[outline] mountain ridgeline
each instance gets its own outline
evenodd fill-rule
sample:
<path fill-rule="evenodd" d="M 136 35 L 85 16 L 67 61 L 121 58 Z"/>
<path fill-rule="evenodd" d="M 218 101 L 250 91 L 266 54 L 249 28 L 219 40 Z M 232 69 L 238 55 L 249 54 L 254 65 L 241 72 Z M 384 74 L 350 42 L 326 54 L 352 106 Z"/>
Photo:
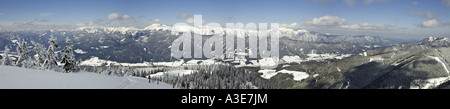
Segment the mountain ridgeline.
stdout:
<path fill-rule="evenodd" d="M 300 81 L 293 81 L 290 76 L 285 74 L 279 74 L 271 78 L 271 80 L 280 86 L 284 86 L 284 88 L 301 88 L 324 89 L 359 89 L 363 88 L 376 89 L 418 89 L 441 88 L 450 88 L 450 74 L 449 70 L 450 66 L 450 50 L 449 46 L 450 42 L 449 38 L 438 38 L 430 37 L 414 43 L 404 43 L 392 46 L 384 47 L 368 50 L 358 55 L 343 59 L 325 62 L 308 62 L 296 65 L 291 65 L 287 67 L 280 67 L 276 69 L 279 70 L 285 69 L 288 70 L 303 71 L 315 76 L 311 76 L 304 80 Z"/>
<path fill-rule="evenodd" d="M 22 39 L 30 43 L 32 41 L 46 45 L 46 41 L 52 36 L 57 38 L 57 44 L 63 44 L 65 38 L 70 38 L 73 42 L 73 50 L 75 50 L 75 55 L 77 59 L 85 60 L 94 56 L 102 59 L 120 62 L 129 62 L 134 63 L 146 61 L 149 62 L 172 61 L 177 60 L 171 57 L 170 47 L 173 41 L 180 36 L 171 34 L 170 26 L 158 24 L 154 24 L 143 29 L 119 27 L 115 28 L 109 27 L 85 27 L 74 30 L 64 30 L 30 31 L 6 31 L 0 32 L 0 48 L 4 48 L 4 46 L 12 46 L 8 48 L 15 48 L 17 40 Z M 323 34 L 304 30 L 300 32 L 291 29 L 281 28 L 280 31 L 280 57 L 287 56 L 294 56 L 307 57 L 307 54 L 315 53 L 320 54 L 355 54 L 374 47 L 380 47 L 387 46 L 399 43 L 399 41 L 372 36 L 357 36 L 335 35 Z M 203 42 L 207 39 L 211 37 L 213 32 L 204 32 L 202 33 L 191 33 L 194 34 L 203 34 Z M 205 31 L 209 31 L 207 27 Z"/>

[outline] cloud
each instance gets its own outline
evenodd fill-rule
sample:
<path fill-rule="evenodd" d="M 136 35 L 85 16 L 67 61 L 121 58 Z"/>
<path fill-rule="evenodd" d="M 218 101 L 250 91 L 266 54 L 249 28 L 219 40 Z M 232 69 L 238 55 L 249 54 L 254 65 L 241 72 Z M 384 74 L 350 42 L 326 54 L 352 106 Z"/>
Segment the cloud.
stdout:
<path fill-rule="evenodd" d="M 324 17 L 310 19 L 306 21 L 305 22 L 306 25 L 310 26 L 327 27 L 333 27 L 347 24 L 347 23 L 346 19 L 341 18 L 337 16 L 322 16 Z"/>
<path fill-rule="evenodd" d="M 450 7 L 450 0 L 444 0 L 442 1 L 445 6 Z"/>
<path fill-rule="evenodd" d="M 288 28 L 295 29 L 300 29 L 302 26 L 295 22 L 294 22 L 290 24 L 280 24 L 280 27 Z"/>
<path fill-rule="evenodd" d="M 417 1 L 413 1 L 412 4 L 414 5 L 418 5 L 418 2 Z"/>
<path fill-rule="evenodd" d="M 381 3 L 385 2 L 389 2 L 392 0 L 364 0 L 364 3 L 369 4 L 377 2 L 381 2 Z"/>
<path fill-rule="evenodd" d="M 77 26 L 94 26 L 103 24 L 104 20 L 100 19 L 96 19 L 96 20 L 88 22 L 82 23 L 78 23 Z"/>
<path fill-rule="evenodd" d="M 343 0 L 344 2 L 345 3 L 349 6 L 353 6 L 355 4 L 356 0 Z"/>
<path fill-rule="evenodd" d="M 141 16 L 138 17 L 140 18 L 145 18 L 146 16 L 145 15 L 141 15 Z"/>
<path fill-rule="evenodd" d="M 179 18 L 187 18 L 192 16 L 189 14 L 176 14 L 176 17 Z"/>
<path fill-rule="evenodd" d="M 35 21 L 40 22 L 47 22 L 50 21 L 46 19 L 36 18 Z"/>
<path fill-rule="evenodd" d="M 77 26 L 93 26 L 95 24 L 92 22 L 87 22 L 83 23 L 78 23 Z"/>
<path fill-rule="evenodd" d="M 39 13 L 38 15 L 42 17 L 45 17 L 53 15 L 53 13 L 47 13 L 49 12 L 45 13 Z"/>
<path fill-rule="evenodd" d="M 423 28 L 427 28 L 442 27 L 443 26 L 443 22 L 442 24 L 441 21 L 434 19 L 430 20 L 425 21 L 418 25 L 419 27 Z"/>
<path fill-rule="evenodd" d="M 34 22 L 30 21 L 25 21 L 23 22 L 17 22 L 13 24 L 17 26 L 30 25 L 34 25 Z"/>
<path fill-rule="evenodd" d="M 436 15 L 431 12 L 423 12 L 415 11 L 411 11 L 410 14 L 414 15 L 412 16 L 420 17 L 424 18 L 425 17 L 429 19 L 434 19 Z"/>
<path fill-rule="evenodd" d="M 152 24 L 157 23 L 161 20 L 158 18 L 154 19 L 150 19 L 150 23 Z"/>
<path fill-rule="evenodd" d="M 134 19 L 134 17 L 130 16 L 126 14 L 125 14 L 122 16 L 121 17 L 119 13 L 112 13 L 108 15 L 108 20 L 125 20 Z"/>
<path fill-rule="evenodd" d="M 119 13 L 112 13 L 108 15 L 108 20 L 115 20 L 119 18 Z"/>
<path fill-rule="evenodd" d="M 192 18 L 190 18 L 185 21 L 188 23 L 193 23 L 194 21 L 194 19 Z"/>
<path fill-rule="evenodd" d="M 363 23 L 359 23 L 361 24 L 345 25 L 340 26 L 340 28 L 347 29 L 351 29 L 366 30 L 383 30 L 387 29 L 398 26 L 394 24 L 383 25 L 379 24 Z"/>
<path fill-rule="evenodd" d="M 121 19 L 122 20 L 126 20 L 133 19 L 133 17 L 126 14 L 122 16 Z"/>
<path fill-rule="evenodd" d="M 357 24 L 348 24 L 347 20 L 343 18 L 341 18 L 337 16 L 322 16 L 324 17 L 310 19 L 306 21 L 305 20 L 305 25 L 302 26 L 297 24 L 298 23 L 286 24 L 282 24 L 280 27 L 298 28 L 305 27 L 312 29 L 316 28 L 333 28 L 340 29 L 363 30 L 387 30 L 398 26 L 395 24 L 387 24 L 385 25 L 373 23 L 367 23 L 365 22 Z"/>

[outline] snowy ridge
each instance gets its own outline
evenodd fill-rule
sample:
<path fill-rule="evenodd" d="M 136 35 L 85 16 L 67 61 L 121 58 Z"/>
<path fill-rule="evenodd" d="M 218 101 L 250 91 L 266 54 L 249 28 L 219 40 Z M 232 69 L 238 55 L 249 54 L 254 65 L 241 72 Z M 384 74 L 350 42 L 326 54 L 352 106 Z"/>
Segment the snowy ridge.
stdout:
<path fill-rule="evenodd" d="M 439 43 L 449 43 L 450 41 L 449 39 L 445 37 L 439 38 L 431 36 L 427 38 L 420 41 L 419 42 L 419 43 L 424 44 Z"/>
<path fill-rule="evenodd" d="M 113 33 L 130 34 L 135 35 L 139 32 L 150 32 L 151 35 L 154 32 L 164 32 L 167 34 L 178 35 L 182 32 L 188 32 L 196 34 L 205 35 L 235 35 L 238 37 L 250 36 L 254 35 L 255 36 L 262 33 L 257 31 L 259 29 L 253 30 L 248 30 L 244 28 L 246 27 L 241 28 L 235 27 L 228 28 L 224 27 L 217 27 L 209 25 L 204 25 L 200 27 L 196 26 L 186 25 L 178 25 L 174 26 L 159 24 L 153 24 L 144 28 L 126 27 L 103 27 L 99 26 L 83 27 L 76 29 L 76 31 L 83 31 L 87 33 Z M 304 41 L 311 42 L 319 42 L 334 43 L 345 42 L 355 44 L 360 44 L 367 45 L 366 47 L 378 46 L 383 45 L 395 43 L 396 42 L 390 40 L 372 36 L 353 36 L 341 35 L 323 34 L 309 31 L 297 28 L 282 26 L 278 28 L 277 32 L 280 38 L 284 38 L 292 40 Z M 272 31 L 270 28 L 266 28 L 267 35 L 270 35 Z"/>
<path fill-rule="evenodd" d="M 142 30 L 149 30 L 153 32 L 156 31 L 170 31 L 171 29 L 171 27 L 166 25 L 160 24 L 153 24 L 151 25 L 146 27 Z"/>
<path fill-rule="evenodd" d="M 438 62 L 441 63 L 442 67 L 445 69 L 447 74 L 450 74 L 450 73 L 447 67 L 444 62 L 439 59 L 439 57 L 427 56 L 434 59 Z"/>
<path fill-rule="evenodd" d="M 109 34 L 118 32 L 122 34 L 128 34 L 126 33 L 135 34 L 140 31 L 145 31 L 156 32 L 158 31 L 171 32 L 177 35 L 179 31 L 180 32 L 187 32 L 185 31 L 196 33 L 194 34 L 208 35 L 212 35 L 217 34 L 221 35 L 230 34 L 236 34 L 238 37 L 241 36 L 253 34 L 257 35 L 259 31 L 253 30 L 245 30 L 241 28 L 224 28 L 220 27 L 204 26 L 200 27 L 203 28 L 187 25 L 180 25 L 174 26 L 176 27 L 160 24 L 153 24 L 141 29 L 133 27 L 108 27 L 96 26 L 84 27 L 80 27 L 75 30 L 79 31 L 83 31 L 89 33 L 99 33 L 104 32 Z M 295 36 L 299 34 L 304 33 L 306 33 L 301 36 L 309 36 L 313 37 L 314 40 L 316 36 L 317 35 L 309 34 L 307 33 L 310 31 L 297 29 L 292 29 L 283 27 L 279 27 L 278 32 L 279 32 L 281 37 L 290 37 Z M 269 35 L 271 31 L 269 28 L 267 31 Z"/>
<path fill-rule="evenodd" d="M 132 27 L 107 27 L 98 26 L 94 26 L 90 27 L 81 27 L 75 30 L 84 31 L 88 33 L 96 33 L 105 32 L 109 34 L 117 32 L 124 34 L 130 33 L 132 34 L 136 34 L 136 33 L 139 29 Z"/>
<path fill-rule="evenodd" d="M 281 35 L 281 37 L 285 36 L 289 37 L 290 36 L 295 36 L 301 33 L 307 33 L 310 31 L 304 30 L 296 30 L 288 28 L 282 27 L 281 28 L 280 26 L 279 31 Z"/>

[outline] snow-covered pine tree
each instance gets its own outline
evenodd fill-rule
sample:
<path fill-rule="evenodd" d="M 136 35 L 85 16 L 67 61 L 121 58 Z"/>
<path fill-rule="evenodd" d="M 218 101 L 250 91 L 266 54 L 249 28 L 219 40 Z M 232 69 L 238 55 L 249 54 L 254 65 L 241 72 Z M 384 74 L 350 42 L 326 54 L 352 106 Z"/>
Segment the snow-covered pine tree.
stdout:
<path fill-rule="evenodd" d="M 54 66 L 57 66 L 57 54 L 55 53 L 55 49 L 59 46 L 56 43 L 56 39 L 52 36 L 49 41 L 49 46 L 46 53 L 46 57 L 43 64 L 42 69 L 46 69 L 48 70 L 53 69 Z"/>
<path fill-rule="evenodd" d="M 8 54 L 9 54 L 9 50 L 10 50 L 6 45 L 5 48 L 4 53 L 2 61 L 2 65 L 7 66 L 11 66 L 12 64 L 11 60 Z"/>
<path fill-rule="evenodd" d="M 124 75 L 129 76 L 137 76 L 135 71 L 134 71 L 132 67 L 128 66 L 126 70 L 126 74 Z"/>
<path fill-rule="evenodd" d="M 95 64 L 92 69 L 92 72 L 97 73 L 98 73 L 97 66 Z"/>
<path fill-rule="evenodd" d="M 109 63 L 111 64 L 107 67 L 108 68 L 104 70 L 103 73 L 103 74 L 110 75 L 114 74 L 116 72 L 114 68 L 113 67 L 113 63 Z"/>
<path fill-rule="evenodd" d="M 61 63 L 65 63 L 69 61 L 70 60 L 74 60 L 72 59 L 71 59 L 70 54 L 72 50 L 72 45 L 70 39 L 66 38 L 66 46 L 61 50 L 61 54 L 62 58 L 61 59 Z"/>
<path fill-rule="evenodd" d="M 120 65 L 117 69 L 117 71 L 115 75 L 121 77 L 125 75 L 126 74 L 126 70 L 124 66 Z"/>
<path fill-rule="evenodd" d="M 42 68 L 42 66 L 46 57 L 46 54 L 44 50 L 45 50 L 44 46 L 42 44 L 32 41 L 32 43 L 34 46 L 34 51 L 36 54 L 36 56 L 34 58 L 34 65 L 37 67 Z"/>
<path fill-rule="evenodd" d="M 18 60 L 16 62 L 16 66 L 19 67 L 23 67 L 23 63 L 27 63 L 24 61 L 30 61 L 28 60 L 29 56 L 29 51 L 27 47 L 28 47 L 26 42 L 22 39 L 23 40 L 19 41 L 19 44 L 16 49 L 17 53 L 19 56 Z"/>
<path fill-rule="evenodd" d="M 76 63 L 74 57 L 73 50 L 73 46 L 71 40 L 68 38 L 66 38 L 66 45 L 62 51 L 61 50 L 62 59 L 61 63 L 64 63 L 64 67 L 63 67 L 66 73 L 73 72 L 77 71 L 76 70 Z"/>
<path fill-rule="evenodd" d="M 22 66 L 25 68 L 33 68 L 34 67 L 34 63 L 32 59 L 30 58 L 28 58 L 28 59 L 22 62 Z"/>
<path fill-rule="evenodd" d="M 81 68 L 80 63 L 81 65 L 81 60 L 79 59 L 76 61 L 74 61 L 74 65 L 75 69 L 74 71 L 77 72 L 79 72 Z M 76 59 L 74 58 L 73 58 L 74 60 Z"/>

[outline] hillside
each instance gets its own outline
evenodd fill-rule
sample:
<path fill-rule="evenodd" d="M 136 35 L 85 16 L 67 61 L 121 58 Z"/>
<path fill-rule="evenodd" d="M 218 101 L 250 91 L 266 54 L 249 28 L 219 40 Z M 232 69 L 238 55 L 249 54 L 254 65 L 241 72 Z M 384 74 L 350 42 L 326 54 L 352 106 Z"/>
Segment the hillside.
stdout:
<path fill-rule="evenodd" d="M 283 73 L 274 74 L 269 80 L 285 88 L 290 88 L 337 89 L 359 89 L 363 88 L 374 89 L 413 89 L 448 88 L 450 77 L 449 71 L 450 65 L 450 49 L 448 45 L 449 41 L 447 38 L 438 38 L 430 37 L 415 43 L 405 43 L 387 47 L 379 48 L 362 52 L 357 55 L 339 60 L 320 62 L 311 61 L 298 64 L 283 65 L 272 72 L 275 72 L 285 70 L 305 72 L 311 76 L 308 77 L 301 81 L 295 80 L 295 75 L 291 75 Z"/>

